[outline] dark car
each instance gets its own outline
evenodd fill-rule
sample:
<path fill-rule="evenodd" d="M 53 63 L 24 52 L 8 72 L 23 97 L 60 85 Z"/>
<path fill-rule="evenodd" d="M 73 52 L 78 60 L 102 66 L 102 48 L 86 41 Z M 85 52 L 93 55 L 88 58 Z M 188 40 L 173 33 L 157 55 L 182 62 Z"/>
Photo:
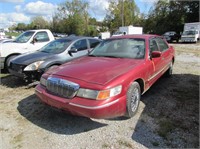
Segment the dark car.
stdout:
<path fill-rule="evenodd" d="M 180 37 L 181 39 L 181 35 L 177 33 L 174 31 L 171 31 L 164 33 L 163 36 L 168 42 L 173 42 L 175 40 L 178 44 Z"/>
<path fill-rule="evenodd" d="M 60 65 L 64 63 L 80 57 L 87 55 L 89 51 L 101 42 L 101 40 L 90 37 L 72 36 L 68 36 L 70 37 L 61 38 L 53 41 L 48 44 L 39 50 L 31 53 L 28 53 L 18 56 L 11 61 L 9 68 L 9 72 L 14 75 L 20 77 L 24 78 L 27 81 L 39 80 L 41 75 L 47 70 L 53 67 Z"/>

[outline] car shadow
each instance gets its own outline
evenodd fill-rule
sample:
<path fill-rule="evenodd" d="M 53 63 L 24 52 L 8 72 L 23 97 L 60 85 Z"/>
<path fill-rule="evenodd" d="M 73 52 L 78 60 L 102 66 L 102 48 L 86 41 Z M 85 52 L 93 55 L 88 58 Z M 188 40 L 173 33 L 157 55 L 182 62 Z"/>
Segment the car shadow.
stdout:
<path fill-rule="evenodd" d="M 32 88 L 36 86 L 39 82 L 40 81 L 27 82 L 23 79 L 9 74 L 6 74 L 0 77 L 0 85 L 7 86 L 5 87 L 12 88 L 22 87 L 27 88 Z"/>
<path fill-rule="evenodd" d="M 132 139 L 148 148 L 198 148 L 199 144 L 199 96 L 199 76 L 190 74 L 174 74 L 172 78 L 161 77 L 142 97 L 140 101 L 144 103 L 145 107 L 137 123 L 132 135 Z"/>
<path fill-rule="evenodd" d="M 20 114 L 28 120 L 34 124 L 42 128 L 57 134 L 60 134 L 71 135 L 86 132 L 106 126 L 107 124 L 96 122 L 91 119 L 83 117 L 74 116 L 66 113 L 65 112 L 54 109 L 44 104 L 33 94 L 33 95 L 21 100 L 22 101 L 18 102 L 18 106 L 17 108 Z"/>
<path fill-rule="evenodd" d="M 29 84 L 22 79 L 14 76 L 13 76 L 9 74 L 5 74 L 5 76 L 1 76 L 0 79 L 0 85 L 1 85 L 11 88 L 15 88 L 19 87 L 26 86 Z"/>

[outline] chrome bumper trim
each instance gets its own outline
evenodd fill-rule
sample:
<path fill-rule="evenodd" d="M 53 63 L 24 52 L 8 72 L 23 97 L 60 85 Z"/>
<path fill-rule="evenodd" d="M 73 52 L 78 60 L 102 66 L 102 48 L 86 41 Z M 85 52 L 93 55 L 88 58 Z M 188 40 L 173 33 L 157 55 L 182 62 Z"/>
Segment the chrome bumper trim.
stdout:
<path fill-rule="evenodd" d="M 80 104 L 69 103 L 70 105 L 75 106 L 81 108 L 93 110 L 104 108 L 114 104 L 118 102 L 120 100 L 118 99 L 116 100 L 115 100 L 109 103 L 99 106 L 94 106 L 94 107 L 79 105 Z"/>

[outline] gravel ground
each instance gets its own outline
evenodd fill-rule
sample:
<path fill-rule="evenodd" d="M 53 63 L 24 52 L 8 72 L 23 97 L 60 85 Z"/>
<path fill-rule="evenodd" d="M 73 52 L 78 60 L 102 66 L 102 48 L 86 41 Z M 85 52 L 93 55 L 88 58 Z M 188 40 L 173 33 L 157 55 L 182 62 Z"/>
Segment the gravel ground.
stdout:
<path fill-rule="evenodd" d="M 172 44 L 176 50 L 176 61 L 174 67 L 174 74 L 172 78 L 161 78 L 142 97 L 138 113 L 133 118 L 129 119 L 122 117 L 110 119 L 92 119 L 73 116 L 46 106 L 39 101 L 34 94 L 34 87 L 28 88 L 26 84 L 19 79 L 9 75 L 1 74 L 0 95 L 0 148 L 5 149 L 33 149 L 37 148 L 42 149 L 57 149 L 61 148 L 80 149 L 89 149 L 93 148 L 106 149 L 132 148 L 136 149 L 151 148 L 199 148 L 199 70 L 200 66 L 199 59 L 200 44 Z"/>

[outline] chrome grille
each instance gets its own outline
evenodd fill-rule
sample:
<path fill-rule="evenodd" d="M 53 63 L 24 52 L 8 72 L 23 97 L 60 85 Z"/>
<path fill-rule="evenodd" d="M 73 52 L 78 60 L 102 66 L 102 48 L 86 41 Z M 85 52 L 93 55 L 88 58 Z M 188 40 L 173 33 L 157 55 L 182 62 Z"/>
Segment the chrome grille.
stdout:
<path fill-rule="evenodd" d="M 58 78 L 50 77 L 47 80 L 47 90 L 53 94 L 63 97 L 68 98 L 73 98 L 76 94 L 80 86 L 77 84 L 73 82 Z"/>

